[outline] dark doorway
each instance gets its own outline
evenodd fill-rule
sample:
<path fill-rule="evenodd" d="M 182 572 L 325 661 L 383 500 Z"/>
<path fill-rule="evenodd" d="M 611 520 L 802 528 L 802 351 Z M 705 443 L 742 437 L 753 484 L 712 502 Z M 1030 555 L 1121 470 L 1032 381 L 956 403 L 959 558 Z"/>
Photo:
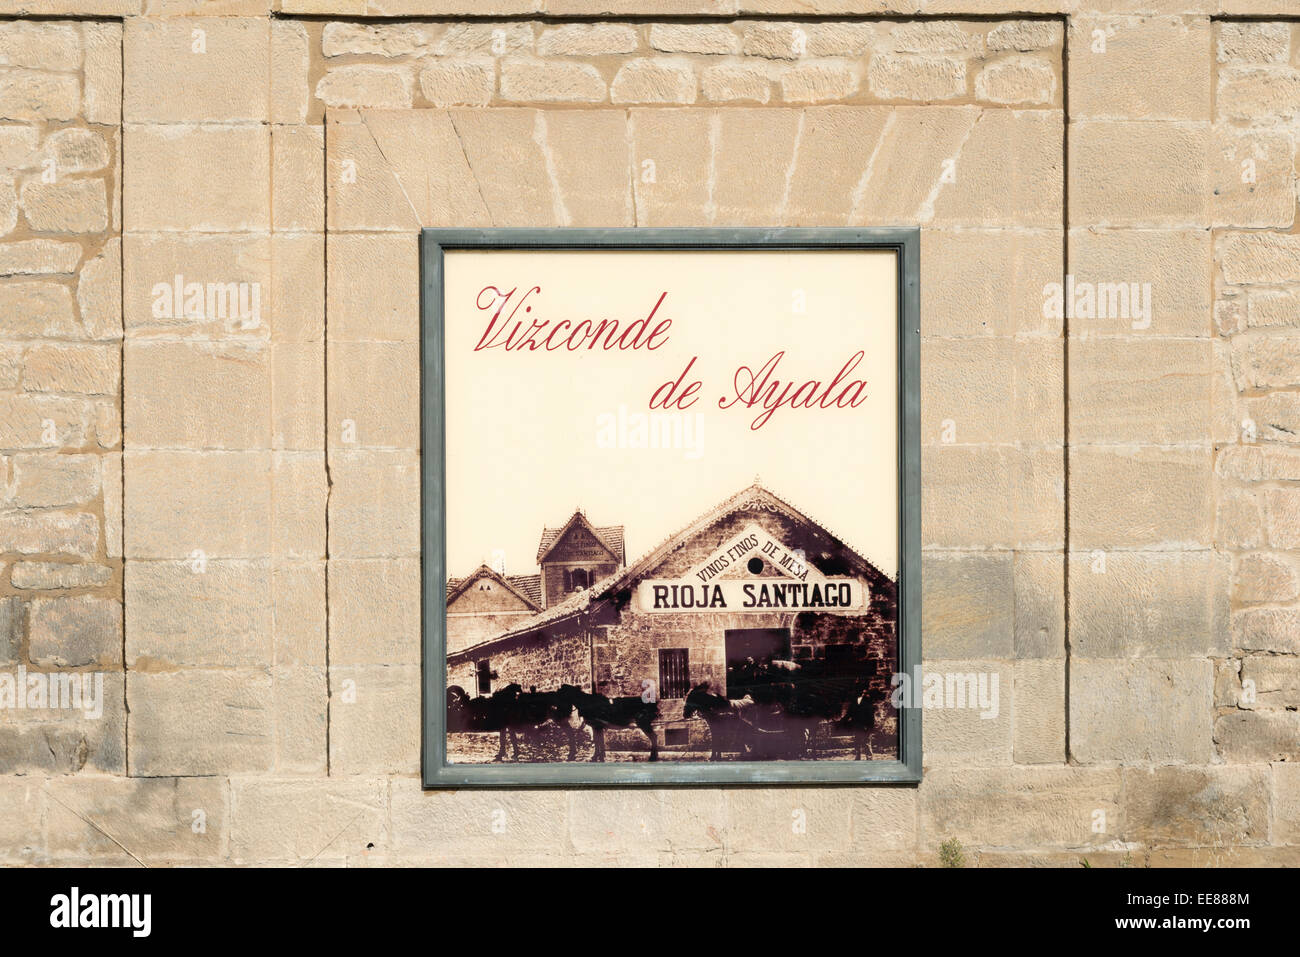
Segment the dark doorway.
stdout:
<path fill-rule="evenodd" d="M 789 660 L 791 651 L 790 629 L 731 629 L 724 632 L 727 672 L 727 696 L 733 698 L 741 698 L 752 691 L 754 682 L 758 679 L 755 673 L 768 670 L 763 667 L 773 660 Z"/>

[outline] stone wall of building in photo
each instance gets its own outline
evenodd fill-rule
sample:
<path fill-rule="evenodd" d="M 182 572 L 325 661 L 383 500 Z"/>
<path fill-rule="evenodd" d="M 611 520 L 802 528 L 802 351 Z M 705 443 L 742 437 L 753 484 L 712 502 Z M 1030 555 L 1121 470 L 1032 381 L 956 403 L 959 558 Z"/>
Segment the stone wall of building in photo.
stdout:
<path fill-rule="evenodd" d="M 0 861 L 16 864 L 336 864 L 505 863 L 936 864 L 941 843 L 959 840 L 973 865 L 1300 865 L 1300 242 L 1296 237 L 1300 24 L 1293 0 L 30 0 L 0 1 L 0 831 Z M 926 711 L 923 783 L 912 788 L 421 791 L 418 230 L 424 226 L 661 226 L 918 226 L 922 229 L 923 654 L 928 671 L 998 674 L 1000 712 Z M 36 678 L 47 699 L 6 705 L 4 676 Z M 520 618 L 543 606 L 540 581 L 512 581 Z"/>

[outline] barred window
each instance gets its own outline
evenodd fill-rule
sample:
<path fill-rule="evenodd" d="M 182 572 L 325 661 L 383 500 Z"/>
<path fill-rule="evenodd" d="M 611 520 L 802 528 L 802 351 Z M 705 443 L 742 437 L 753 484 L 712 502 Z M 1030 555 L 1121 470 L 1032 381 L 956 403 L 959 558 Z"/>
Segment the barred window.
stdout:
<path fill-rule="evenodd" d="M 476 662 L 477 692 L 480 695 L 491 695 L 491 672 L 489 659 L 481 659 Z"/>
<path fill-rule="evenodd" d="M 660 649 L 659 654 L 659 698 L 685 698 L 689 690 L 689 658 L 688 649 Z"/>

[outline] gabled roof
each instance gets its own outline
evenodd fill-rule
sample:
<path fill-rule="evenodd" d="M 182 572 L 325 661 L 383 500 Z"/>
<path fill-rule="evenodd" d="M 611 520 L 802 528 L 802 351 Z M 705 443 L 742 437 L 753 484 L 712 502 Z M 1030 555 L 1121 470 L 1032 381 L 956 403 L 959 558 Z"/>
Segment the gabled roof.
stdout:
<path fill-rule="evenodd" d="M 589 522 L 580 510 L 576 510 L 569 520 L 559 528 L 544 528 L 541 537 L 536 561 L 541 564 L 547 555 L 559 542 L 569 530 L 578 525 L 588 530 L 611 554 L 621 567 L 625 561 L 624 546 L 624 526 L 595 527 Z"/>
<path fill-rule="evenodd" d="M 857 572 L 870 580 L 873 585 L 888 579 L 882 572 L 824 524 L 810 517 L 757 482 L 733 495 L 666 539 L 631 566 L 601 582 L 602 596 L 616 592 L 658 565 L 688 540 L 734 510 L 747 499 L 755 497 L 788 513 L 798 521 L 823 531 L 841 545 L 846 556 Z"/>
<path fill-rule="evenodd" d="M 534 610 L 540 610 L 542 606 L 541 601 L 540 575 L 514 576 L 503 576 L 484 563 L 471 574 L 463 578 L 449 578 L 447 583 L 446 602 L 448 606 L 474 583 L 486 577 L 498 583 Z"/>
<path fill-rule="evenodd" d="M 703 514 L 666 539 L 631 566 L 607 576 L 590 587 L 567 597 L 564 601 L 520 622 L 501 633 L 455 654 L 461 654 L 504 640 L 534 632 L 550 624 L 581 615 L 594 605 L 608 600 L 638 578 L 659 565 L 677 548 L 752 497 L 756 497 L 785 511 L 798 521 L 822 531 L 840 545 L 845 556 L 858 574 L 864 575 L 874 588 L 891 580 L 858 552 L 818 521 L 810 517 L 756 482 Z"/>

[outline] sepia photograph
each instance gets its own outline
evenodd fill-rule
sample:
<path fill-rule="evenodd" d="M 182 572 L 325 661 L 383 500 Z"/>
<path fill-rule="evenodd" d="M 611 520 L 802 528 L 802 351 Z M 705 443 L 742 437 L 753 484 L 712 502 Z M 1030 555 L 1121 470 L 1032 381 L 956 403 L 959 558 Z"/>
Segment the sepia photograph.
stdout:
<path fill-rule="evenodd" d="M 899 549 L 898 251 L 842 243 L 812 248 L 509 248 L 447 249 L 442 253 L 446 447 L 445 752 L 447 765 L 593 763 L 878 762 L 899 760 Z"/>

